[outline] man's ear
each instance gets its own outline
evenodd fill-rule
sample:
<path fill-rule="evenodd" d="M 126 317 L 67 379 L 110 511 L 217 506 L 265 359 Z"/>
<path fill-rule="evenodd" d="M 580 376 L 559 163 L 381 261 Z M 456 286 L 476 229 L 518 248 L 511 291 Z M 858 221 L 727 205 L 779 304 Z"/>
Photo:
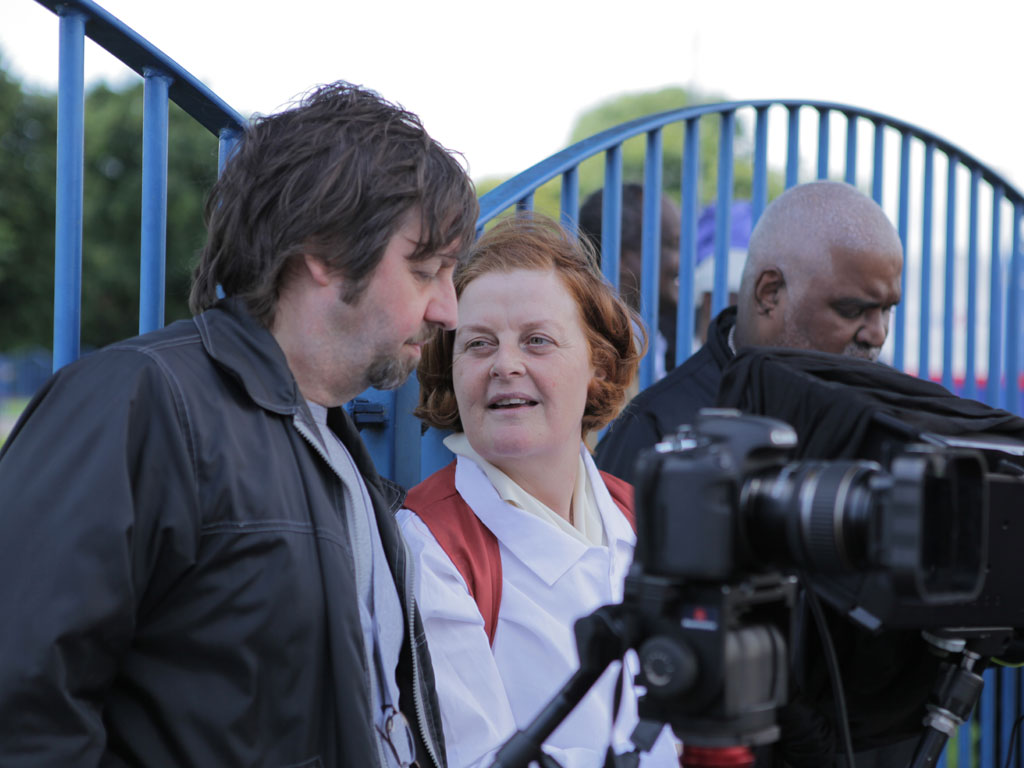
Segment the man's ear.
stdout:
<path fill-rule="evenodd" d="M 331 283 L 332 273 L 325 262 L 317 257 L 307 254 L 302 254 L 303 266 L 315 283 L 321 286 L 326 286 Z"/>
<path fill-rule="evenodd" d="M 758 275 L 755 283 L 753 295 L 754 304 L 758 315 L 771 316 L 781 303 L 783 299 L 782 295 L 785 288 L 785 279 L 780 270 L 776 268 L 767 268 Z"/>

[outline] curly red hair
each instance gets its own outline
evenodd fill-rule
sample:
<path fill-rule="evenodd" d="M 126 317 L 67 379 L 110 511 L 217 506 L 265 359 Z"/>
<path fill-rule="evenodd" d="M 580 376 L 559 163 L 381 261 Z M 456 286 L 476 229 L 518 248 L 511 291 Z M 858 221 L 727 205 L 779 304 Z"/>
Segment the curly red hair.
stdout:
<path fill-rule="evenodd" d="M 624 403 L 626 391 L 636 374 L 639 362 L 646 350 L 647 340 L 639 318 L 617 294 L 596 267 L 597 260 L 591 247 L 549 217 L 532 213 L 502 220 L 483 235 L 472 247 L 468 259 L 457 267 L 454 278 L 457 297 L 476 278 L 493 272 L 506 273 L 518 270 L 554 270 L 577 303 L 593 367 L 604 375 L 592 379 L 589 385 L 581 435 L 602 427 L 615 417 Z M 454 331 L 439 330 L 434 338 L 424 347 L 417 373 L 420 384 L 419 404 L 413 413 L 431 427 L 463 431 L 455 396 L 452 371 Z"/>

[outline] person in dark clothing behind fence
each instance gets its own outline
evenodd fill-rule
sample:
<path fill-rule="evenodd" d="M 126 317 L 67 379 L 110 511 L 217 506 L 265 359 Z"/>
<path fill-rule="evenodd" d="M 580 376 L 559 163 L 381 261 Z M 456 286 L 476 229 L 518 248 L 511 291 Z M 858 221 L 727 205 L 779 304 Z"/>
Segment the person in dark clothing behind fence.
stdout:
<path fill-rule="evenodd" d="M 411 565 L 392 516 L 404 495 L 378 476 L 352 422 L 339 406 L 367 387 L 394 388 L 407 379 L 431 330 L 456 326 L 453 269 L 472 241 L 478 208 L 471 182 L 458 161 L 427 135 L 416 116 L 359 87 L 339 83 L 321 87 L 282 113 L 256 119 L 246 132 L 207 201 L 208 238 L 194 277 L 191 301 L 196 317 L 104 349 L 61 369 L 30 404 L 0 456 L 0 765 L 214 765 L 445 766 L 445 752 L 430 662 L 414 602 Z"/>
<path fill-rule="evenodd" d="M 846 183 L 819 181 L 793 187 L 767 206 L 752 234 L 736 307 L 725 308 L 711 323 L 706 344 L 676 369 L 633 399 L 598 444 L 595 459 L 599 468 L 631 483 L 637 454 L 676 432 L 680 425 L 690 423 L 700 408 L 714 406 L 723 368 L 741 346 L 773 346 L 815 350 L 876 360 L 887 335 L 891 310 L 901 299 L 902 246 L 898 233 L 876 203 Z"/>
<path fill-rule="evenodd" d="M 659 379 L 675 366 L 676 326 L 681 216 L 678 206 L 668 197 L 663 196 L 661 201 L 658 321 L 657 331 L 651 334 L 651 353 L 657 356 L 655 378 Z M 632 182 L 622 186 L 622 203 L 619 290 L 621 296 L 634 311 L 640 312 L 642 257 L 643 186 Z M 580 209 L 579 228 L 597 253 L 601 254 L 603 202 L 603 190 L 599 189 L 587 197 Z"/>

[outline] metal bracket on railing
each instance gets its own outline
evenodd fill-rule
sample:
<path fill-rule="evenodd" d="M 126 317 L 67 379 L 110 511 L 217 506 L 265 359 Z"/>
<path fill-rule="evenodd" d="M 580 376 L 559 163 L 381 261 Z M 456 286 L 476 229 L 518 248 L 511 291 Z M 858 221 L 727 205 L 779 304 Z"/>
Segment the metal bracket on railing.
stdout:
<path fill-rule="evenodd" d="M 388 418 L 385 406 L 381 403 L 362 398 L 356 398 L 349 402 L 348 410 L 357 428 L 360 432 L 364 427 L 381 428 L 387 423 Z"/>

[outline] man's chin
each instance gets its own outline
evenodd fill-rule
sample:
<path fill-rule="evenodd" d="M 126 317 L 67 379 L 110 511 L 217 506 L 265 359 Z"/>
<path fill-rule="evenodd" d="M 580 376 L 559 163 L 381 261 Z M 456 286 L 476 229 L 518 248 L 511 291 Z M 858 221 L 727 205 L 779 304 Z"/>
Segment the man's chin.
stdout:
<path fill-rule="evenodd" d="M 877 348 L 866 348 L 858 346 L 850 346 L 845 349 L 842 355 L 854 358 L 874 362 L 878 360 L 881 350 Z"/>
<path fill-rule="evenodd" d="M 397 389 L 405 383 L 415 368 L 419 360 L 418 353 L 411 358 L 401 359 L 392 358 L 379 360 L 376 364 L 372 365 L 367 372 L 367 386 L 380 390 L 390 390 Z"/>

